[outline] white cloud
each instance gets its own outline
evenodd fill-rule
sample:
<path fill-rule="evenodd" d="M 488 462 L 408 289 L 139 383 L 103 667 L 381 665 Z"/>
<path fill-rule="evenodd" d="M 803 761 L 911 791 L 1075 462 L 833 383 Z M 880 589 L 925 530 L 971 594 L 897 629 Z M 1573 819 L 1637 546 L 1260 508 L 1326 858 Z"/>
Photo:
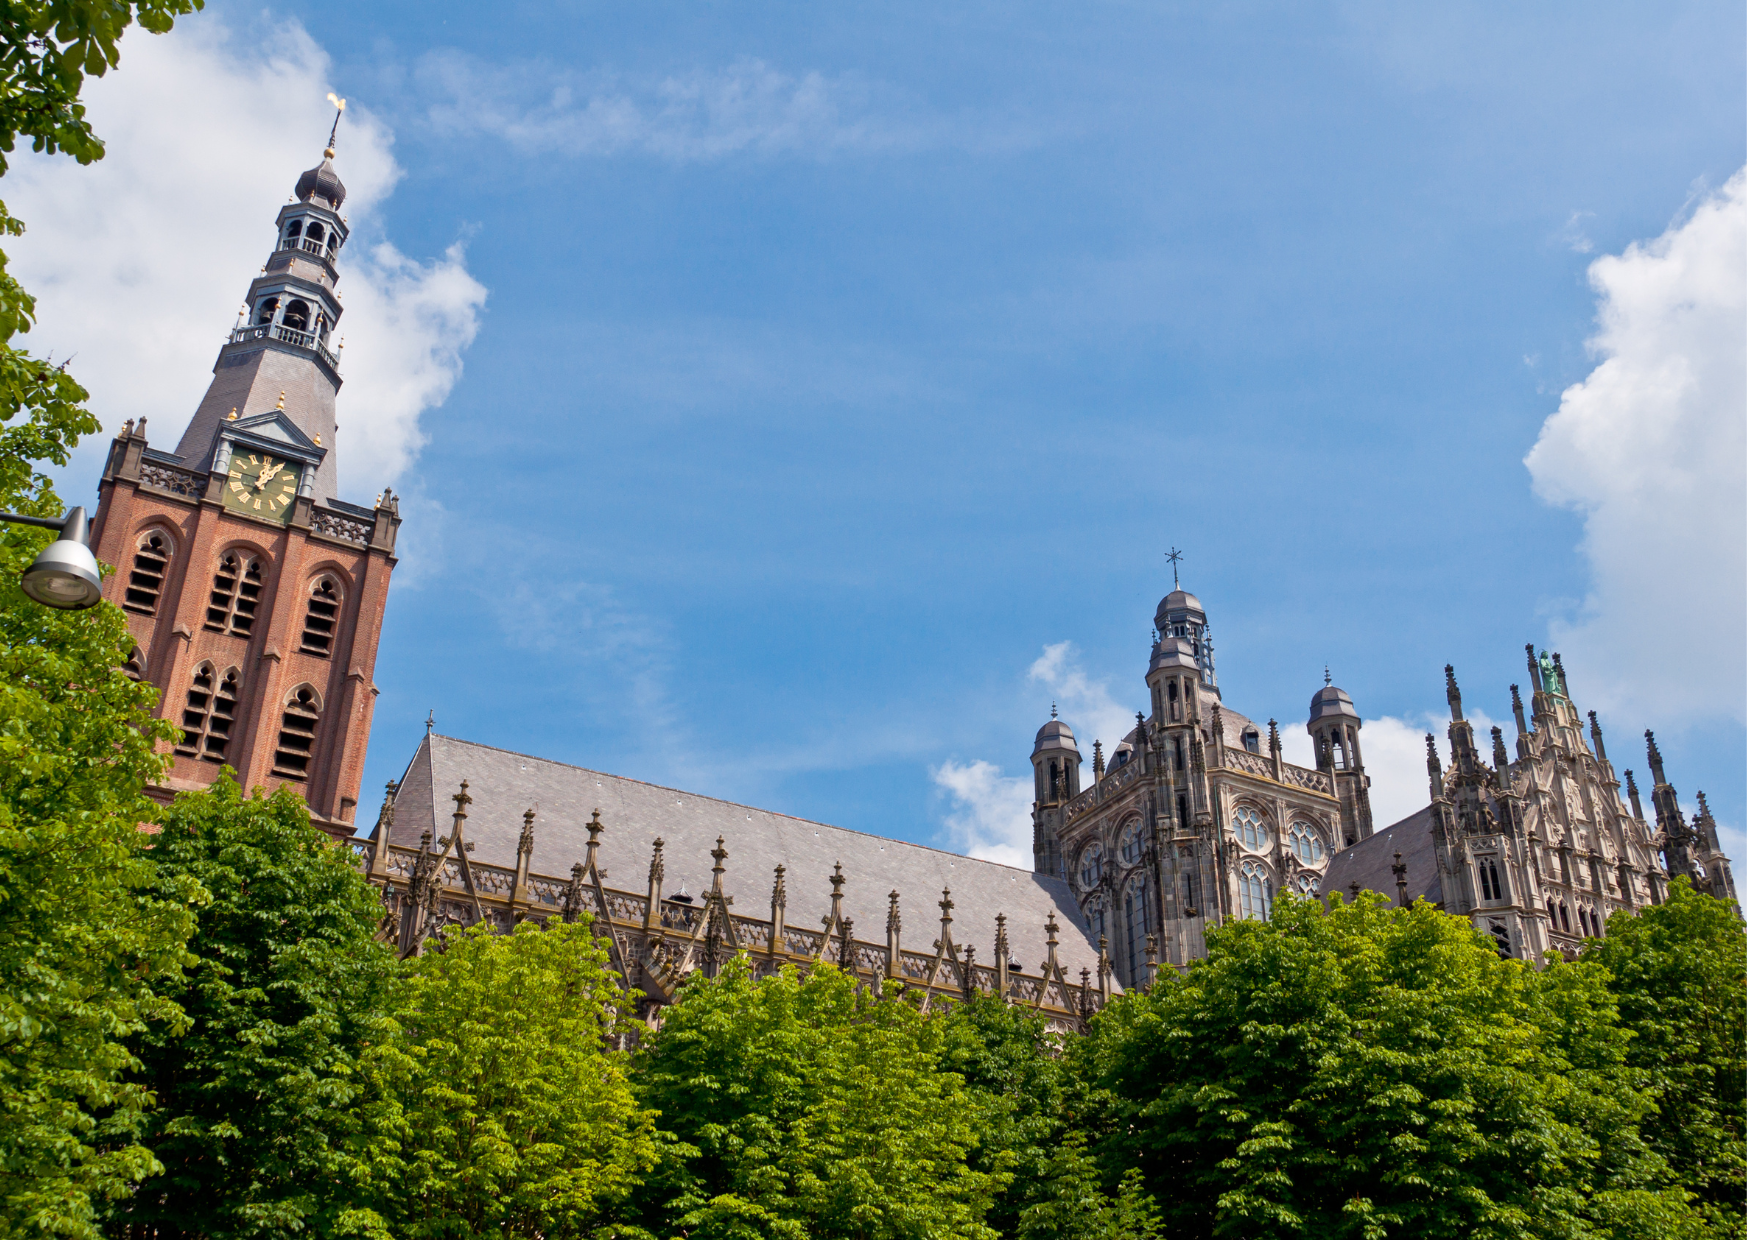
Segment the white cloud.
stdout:
<path fill-rule="evenodd" d="M 642 77 L 606 72 L 556 74 L 538 65 L 494 66 L 458 51 L 441 51 L 424 56 L 415 70 L 420 90 L 439 101 L 427 106 L 426 119 L 438 132 L 457 138 L 491 134 L 522 152 L 590 157 L 638 152 L 675 162 L 713 161 L 741 154 L 825 156 L 834 152 L 914 150 L 943 144 L 1005 146 L 1016 140 L 995 130 L 973 131 L 923 114 L 855 75 L 827 76 L 816 71 L 788 74 L 757 58 L 741 58 L 724 67 Z"/>
<path fill-rule="evenodd" d="M 943 820 L 950 842 L 970 855 L 1028 869 L 1032 864 L 1032 775 L 1008 776 L 996 765 L 980 759 L 966 763 L 950 760 L 930 770 L 935 785 L 950 795 L 953 807 Z M 1084 778 L 1090 781 L 1093 739 L 1104 739 L 1107 751 L 1134 727 L 1134 715 L 1111 697 L 1107 681 L 1089 678 L 1071 641 L 1048 644 L 1028 670 L 1028 681 L 1044 684 L 1051 692 L 1060 716 L 1074 732 L 1085 761 Z"/>
<path fill-rule="evenodd" d="M 124 42 L 121 70 L 86 86 L 90 115 L 109 152 L 99 163 L 82 168 L 69 159 L 19 154 L 4 184 L 7 203 L 30 231 L 7 245 L 14 272 L 39 299 L 39 324 L 27 343 L 37 351 L 75 357 L 70 370 L 92 393 L 92 408 L 107 428 L 146 415 L 153 445 L 172 448 L 208 384 L 215 355 L 273 241 L 273 220 L 299 173 L 317 162 L 331 119 L 327 55 L 296 22 L 254 28 L 246 35 L 208 14 L 160 38 L 134 31 Z M 343 495 L 363 500 L 405 471 L 421 445 L 418 415 L 446 398 L 477 329 L 486 290 L 468 274 L 459 245 L 431 262 L 410 260 L 383 237 L 377 213 L 401 174 L 391 154 L 392 134 L 367 108 L 354 100 L 341 127 L 337 165 L 349 191 L 345 207 L 354 235 L 341 266 L 346 378 L 338 406 Z M 89 443 L 67 473 L 84 485 L 105 448 Z"/>
<path fill-rule="evenodd" d="M 1657 726 L 1691 724 L 1705 717 L 1743 719 L 1745 664 L 1745 455 L 1748 308 L 1744 275 L 1747 258 L 1744 172 L 1738 172 L 1722 190 L 1705 197 L 1660 237 L 1592 262 L 1589 279 L 1599 296 L 1597 333 L 1587 344 L 1601 361 L 1585 380 L 1567 389 L 1525 461 L 1541 499 L 1582 511 L 1592 587 L 1578 617 L 1551 625 L 1553 640 L 1574 669 L 1627 669 L 1627 674 L 1582 676 L 1602 710 Z M 1658 659 L 1673 659 L 1692 674 L 1660 675 L 1652 671 Z"/>
<path fill-rule="evenodd" d="M 989 761 L 978 760 L 964 764 L 949 760 L 929 772 L 936 785 L 951 795 L 953 807 L 944 820 L 952 844 L 970 856 L 1027 869 L 1033 865 L 1031 808 L 1033 788 L 1031 776 L 1009 777 Z"/>
<path fill-rule="evenodd" d="M 1093 741 L 1102 740 L 1107 754 L 1135 725 L 1133 712 L 1115 701 L 1110 694 L 1107 680 L 1091 680 L 1080 665 L 1078 652 L 1070 641 L 1047 645 L 1029 670 L 1028 679 L 1047 685 L 1052 694 L 1061 716 L 1073 728 L 1079 746 L 1090 770 Z"/>

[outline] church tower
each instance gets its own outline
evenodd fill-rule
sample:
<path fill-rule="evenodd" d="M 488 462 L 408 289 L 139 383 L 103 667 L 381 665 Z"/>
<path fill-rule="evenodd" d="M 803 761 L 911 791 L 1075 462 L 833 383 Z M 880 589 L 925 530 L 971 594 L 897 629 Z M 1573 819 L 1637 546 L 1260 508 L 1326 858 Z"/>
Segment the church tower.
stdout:
<path fill-rule="evenodd" d="M 369 507 L 337 499 L 335 397 L 342 383 L 333 332 L 341 314 L 337 262 L 348 235 L 332 137 L 320 164 L 299 176 L 291 201 L 278 212 L 271 251 L 214 366 L 214 379 L 173 453 L 149 446 L 145 419 L 129 420 L 110 448 L 91 536 L 93 552 L 118 570 L 106 583 L 105 595 L 127 612 L 136 648 L 127 670 L 161 689 L 160 714 L 183 729 L 160 798 L 212 783 L 222 763 L 235 768 L 244 787 L 291 785 L 305 798 L 317 823 L 336 835 L 351 833 L 375 696 L 372 677 L 400 519 L 396 500 L 387 490 Z"/>

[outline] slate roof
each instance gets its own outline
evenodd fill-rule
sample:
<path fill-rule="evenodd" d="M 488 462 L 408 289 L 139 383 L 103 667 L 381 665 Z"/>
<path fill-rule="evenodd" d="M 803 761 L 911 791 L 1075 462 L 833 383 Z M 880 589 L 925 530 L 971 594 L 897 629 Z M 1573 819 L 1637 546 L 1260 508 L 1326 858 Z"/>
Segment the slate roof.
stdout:
<path fill-rule="evenodd" d="M 1353 883 L 1396 900 L 1398 891 L 1393 870 L 1395 852 L 1401 852 L 1406 867 L 1407 897 L 1410 903 L 1422 896 L 1435 905 L 1443 902 L 1442 884 L 1438 872 L 1432 830 L 1432 810 L 1430 805 L 1334 855 L 1319 889 L 1324 893 L 1339 892 L 1347 899 Z"/>
<path fill-rule="evenodd" d="M 927 952 L 938 935 L 942 888 L 952 889 L 953 941 L 976 946 L 978 963 L 992 966 L 996 914 L 1006 914 L 1011 956 L 1033 977 L 1047 956 L 1045 918 L 1054 911 L 1059 927 L 1058 959 L 1074 982 L 1082 967 L 1097 970 L 1097 943 L 1088 938 L 1068 884 L 1015 868 L 431 733 L 421 741 L 396 795 L 392 843 L 417 848 L 422 831 L 446 835 L 454 809 L 451 798 L 464 778 L 472 798 L 465 830 L 476 861 L 514 868 L 524 810 L 537 808 L 532 871 L 562 878 L 585 856 L 589 815 L 598 807 L 604 827 L 598 861 L 609 887 L 643 893 L 655 837 L 664 839 L 664 895 L 705 893 L 711 884 L 711 851 L 719 834 L 728 853 L 724 883 L 738 914 L 767 918 L 775 865 L 786 866 L 786 923 L 801 928 L 818 928 L 829 909 L 833 865 L 843 863 L 843 910 L 863 942 L 884 943 L 889 890 L 900 891 L 904 950 Z"/>

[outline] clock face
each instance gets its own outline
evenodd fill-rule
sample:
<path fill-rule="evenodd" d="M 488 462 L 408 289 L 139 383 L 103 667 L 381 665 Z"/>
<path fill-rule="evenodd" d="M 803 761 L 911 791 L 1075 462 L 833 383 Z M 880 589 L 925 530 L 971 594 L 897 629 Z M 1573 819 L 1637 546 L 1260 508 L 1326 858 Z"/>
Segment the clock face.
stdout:
<path fill-rule="evenodd" d="M 285 522 L 296 495 L 301 468 L 296 462 L 280 459 L 268 453 L 236 449 L 231 459 L 228 477 L 224 485 L 224 504 L 227 509 L 279 523 Z"/>

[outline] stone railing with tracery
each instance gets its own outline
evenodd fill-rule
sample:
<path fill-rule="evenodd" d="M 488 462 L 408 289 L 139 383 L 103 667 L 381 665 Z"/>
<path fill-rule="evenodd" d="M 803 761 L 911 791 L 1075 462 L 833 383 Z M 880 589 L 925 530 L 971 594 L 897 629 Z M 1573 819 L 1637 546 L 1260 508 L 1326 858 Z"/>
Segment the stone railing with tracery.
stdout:
<path fill-rule="evenodd" d="M 206 488 L 206 477 L 194 471 L 142 459 L 139 467 L 141 483 L 172 494 L 196 500 L 204 495 Z"/>
<path fill-rule="evenodd" d="M 312 511 L 311 528 L 314 533 L 363 546 L 369 545 L 372 530 L 366 522 L 323 508 L 317 508 Z"/>
<path fill-rule="evenodd" d="M 789 963 L 804 969 L 821 962 L 844 968 L 842 935 L 784 924 L 780 942 L 773 945 L 771 921 L 731 913 L 708 892 L 687 902 L 664 897 L 654 924 L 648 924 L 649 896 L 615 889 L 579 868 L 571 880 L 526 873 L 519 887 L 517 870 L 466 859 L 474 894 L 469 896 L 461 858 L 451 854 L 436 863 L 437 886 L 420 896 L 421 850 L 356 839 L 347 843 L 361 869 L 384 891 L 383 937 L 400 948 L 402 935 L 417 922 L 412 951 L 437 942 L 432 936 L 446 926 L 466 926 L 482 920 L 503 932 L 528 919 L 592 915 L 615 957 L 614 964 L 653 1021 L 688 971 L 717 968 L 727 959 L 730 938 L 764 976 Z M 848 967 L 871 987 L 894 981 L 923 992 L 928 1005 L 949 1005 L 1002 989 L 997 968 L 969 962 L 970 948 L 890 951 L 889 944 L 854 938 Z M 1115 988 L 1105 965 L 1105 982 L 1074 980 L 1056 961 L 1054 921 L 1044 970 L 1010 967 L 1004 999 L 1041 1013 L 1057 1030 L 1078 1030 L 1088 1014 L 1105 1004 Z M 426 873 L 439 855 L 427 854 Z"/>

